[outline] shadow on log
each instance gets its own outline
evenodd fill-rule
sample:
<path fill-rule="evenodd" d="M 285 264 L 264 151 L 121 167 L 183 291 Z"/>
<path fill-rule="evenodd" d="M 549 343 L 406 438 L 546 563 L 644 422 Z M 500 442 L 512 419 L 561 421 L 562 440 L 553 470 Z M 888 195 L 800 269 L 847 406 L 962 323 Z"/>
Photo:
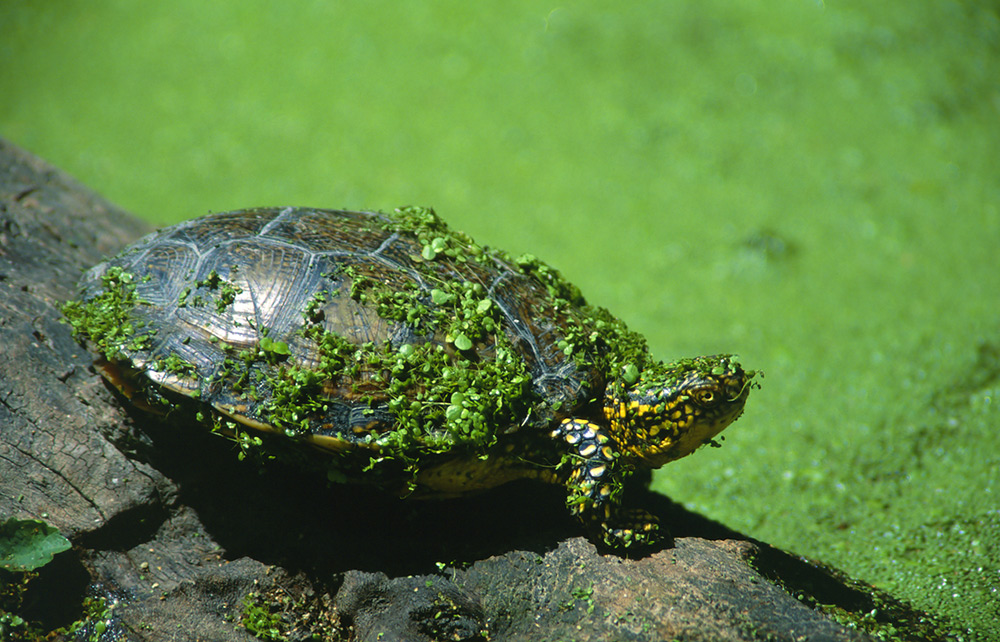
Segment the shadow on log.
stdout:
<path fill-rule="evenodd" d="M 232 444 L 195 427 L 168 425 L 129 411 L 104 384 L 59 317 L 58 304 L 72 297 L 79 273 L 148 231 L 148 227 L 21 149 L 0 142 L 0 518 L 44 519 L 73 541 L 74 549 L 57 557 L 31 585 L 21 615 L 54 629 L 80 617 L 83 597 L 103 597 L 111 607 L 102 640 L 253 640 L 253 631 L 266 639 L 395 640 L 843 640 L 870 640 L 867 629 L 905 640 L 939 639 L 926 616 L 837 573 L 741 535 L 650 492 L 642 499 L 675 534 L 675 546 L 630 559 L 599 553 L 565 512 L 563 491 L 521 482 L 473 498 L 443 502 L 403 502 L 364 488 L 334 486 L 275 464 L 263 473 L 235 459 Z"/>

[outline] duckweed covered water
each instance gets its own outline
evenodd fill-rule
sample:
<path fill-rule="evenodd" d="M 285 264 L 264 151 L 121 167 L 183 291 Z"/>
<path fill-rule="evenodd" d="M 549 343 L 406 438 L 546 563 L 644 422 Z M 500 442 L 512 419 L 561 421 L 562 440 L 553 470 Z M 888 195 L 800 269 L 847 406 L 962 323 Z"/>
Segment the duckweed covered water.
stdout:
<path fill-rule="evenodd" d="M 643 3 L 609 13 L 603 3 L 292 3 L 138 5 L 119 1 L 53 4 L 11 0 L 0 5 L 0 134 L 65 168 L 112 199 L 159 224 L 243 206 L 286 204 L 386 209 L 410 203 L 433 205 L 452 226 L 500 248 L 540 256 L 647 337 L 657 358 L 733 351 L 767 376 L 722 447 L 667 466 L 656 479 L 658 490 L 750 535 L 835 565 L 953 621 L 963 639 L 989 640 L 1000 634 L 1000 454 L 994 434 L 1000 419 L 1000 178 L 994 164 L 1000 136 L 1000 21 L 993 3 L 931 1 L 916 5 L 805 1 L 772 5 L 749 2 Z"/>

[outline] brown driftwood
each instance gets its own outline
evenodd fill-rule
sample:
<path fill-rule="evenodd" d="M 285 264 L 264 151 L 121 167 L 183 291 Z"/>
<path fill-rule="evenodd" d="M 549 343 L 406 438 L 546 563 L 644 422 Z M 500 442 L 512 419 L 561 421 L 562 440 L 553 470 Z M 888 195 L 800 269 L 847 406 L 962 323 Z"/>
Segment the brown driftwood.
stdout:
<path fill-rule="evenodd" d="M 520 484 L 466 500 L 435 503 L 404 502 L 356 487 L 329 487 L 322 481 L 274 465 L 262 474 L 252 465 L 236 461 L 230 443 L 192 427 L 167 425 L 128 410 L 93 371 L 90 355 L 73 342 L 57 307 L 72 296 L 79 272 L 147 232 L 147 226 L 26 152 L 0 140 L 0 517 L 45 519 L 73 541 L 74 548 L 43 569 L 25 613 L 55 628 L 77 618 L 83 596 L 103 596 L 114 606 L 106 640 L 254 640 L 239 624 L 246 598 L 274 609 L 286 639 L 307 639 L 310 631 L 350 640 L 869 640 L 868 634 L 839 625 L 806 603 L 831 604 L 856 617 L 878 608 L 882 619 L 894 618 L 901 639 L 923 639 L 908 623 L 916 614 L 833 573 L 705 520 L 650 492 L 645 500 L 677 536 L 674 546 L 633 559 L 599 554 L 567 516 L 558 490 Z"/>

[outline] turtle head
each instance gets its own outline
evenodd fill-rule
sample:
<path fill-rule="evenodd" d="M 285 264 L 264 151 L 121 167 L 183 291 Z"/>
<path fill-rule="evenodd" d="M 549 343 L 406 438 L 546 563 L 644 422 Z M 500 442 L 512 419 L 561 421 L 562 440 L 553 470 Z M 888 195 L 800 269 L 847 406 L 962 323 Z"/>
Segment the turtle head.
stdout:
<path fill-rule="evenodd" d="M 613 435 L 619 440 L 622 451 L 635 457 L 645 466 L 657 468 L 668 462 L 685 456 L 709 441 L 741 415 L 751 387 L 757 384 L 753 380 L 757 372 L 744 371 L 734 355 L 716 355 L 682 360 L 667 364 L 658 363 L 647 366 L 631 383 L 617 382 L 608 387 L 604 411 Z"/>

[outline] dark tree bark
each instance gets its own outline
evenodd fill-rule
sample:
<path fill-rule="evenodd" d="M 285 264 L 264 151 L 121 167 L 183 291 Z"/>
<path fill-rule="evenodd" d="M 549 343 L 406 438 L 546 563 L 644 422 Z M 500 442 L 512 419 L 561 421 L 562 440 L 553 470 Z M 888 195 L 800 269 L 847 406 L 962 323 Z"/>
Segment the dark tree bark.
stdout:
<path fill-rule="evenodd" d="M 900 639 L 931 639 L 918 622 L 922 616 L 839 575 L 724 528 L 649 492 L 644 499 L 677 536 L 675 546 L 633 559 L 599 554 L 567 516 L 560 491 L 522 483 L 469 499 L 435 503 L 403 502 L 363 488 L 335 486 L 274 464 L 264 470 L 236 459 L 232 445 L 194 426 L 175 426 L 134 412 L 108 389 L 61 320 L 58 305 L 71 298 L 80 272 L 148 231 L 147 226 L 26 152 L 0 140 L 0 517 L 44 519 L 73 541 L 74 548 L 43 569 L 31 613 L 55 627 L 76 618 L 84 595 L 105 597 L 114 606 L 106 640 L 254 640 L 239 623 L 244 612 L 275 615 L 269 623 L 289 639 L 307 639 L 307 632 L 322 632 L 332 639 L 429 640 L 869 640 L 866 634 L 837 624 L 808 603 L 829 604 L 855 618 L 879 608 L 878 620 L 893 622 Z"/>

